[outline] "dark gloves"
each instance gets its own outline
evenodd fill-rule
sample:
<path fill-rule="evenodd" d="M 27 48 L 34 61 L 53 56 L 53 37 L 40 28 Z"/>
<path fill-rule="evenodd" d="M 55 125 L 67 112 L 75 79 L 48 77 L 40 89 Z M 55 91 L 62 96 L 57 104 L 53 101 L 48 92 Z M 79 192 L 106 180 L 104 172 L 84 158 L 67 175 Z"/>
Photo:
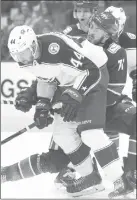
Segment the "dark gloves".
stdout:
<path fill-rule="evenodd" d="M 28 112 L 32 107 L 32 105 L 35 105 L 37 100 L 36 90 L 37 82 L 38 81 L 34 81 L 31 86 L 26 88 L 22 89 L 20 93 L 18 93 L 18 95 L 15 100 L 15 107 L 17 110 L 21 110 L 23 112 Z"/>
<path fill-rule="evenodd" d="M 82 95 L 75 89 L 71 88 L 67 89 L 63 92 L 63 93 L 60 100 L 63 104 L 61 111 L 61 115 L 64 119 L 62 120 L 66 122 L 73 121 L 74 121 L 76 117 L 78 110 L 83 99 Z"/>
<path fill-rule="evenodd" d="M 46 127 L 50 124 L 52 124 L 53 120 L 53 118 L 49 116 L 49 112 L 51 107 L 51 104 L 49 100 L 47 99 L 43 98 L 39 100 L 38 101 L 36 105 L 36 110 L 34 116 L 34 120 L 36 124 L 37 128 L 42 129 Z"/>

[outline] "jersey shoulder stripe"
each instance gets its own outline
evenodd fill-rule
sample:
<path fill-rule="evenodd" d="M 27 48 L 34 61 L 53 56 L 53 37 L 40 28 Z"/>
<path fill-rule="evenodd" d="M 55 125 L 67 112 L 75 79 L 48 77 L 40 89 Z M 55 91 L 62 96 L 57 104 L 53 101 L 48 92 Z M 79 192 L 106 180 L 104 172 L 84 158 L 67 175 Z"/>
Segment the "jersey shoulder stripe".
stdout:
<path fill-rule="evenodd" d="M 116 54 L 121 48 L 121 46 L 115 43 L 111 43 L 113 44 L 110 44 L 107 50 L 112 54 Z"/>

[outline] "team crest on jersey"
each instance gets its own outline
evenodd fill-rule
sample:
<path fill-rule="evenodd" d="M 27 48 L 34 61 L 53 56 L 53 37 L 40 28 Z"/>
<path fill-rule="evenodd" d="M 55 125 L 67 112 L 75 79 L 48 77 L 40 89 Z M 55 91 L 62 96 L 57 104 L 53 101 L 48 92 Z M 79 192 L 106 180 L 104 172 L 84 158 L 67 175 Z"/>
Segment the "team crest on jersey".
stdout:
<path fill-rule="evenodd" d="M 58 53 L 60 49 L 60 45 L 56 43 L 52 43 L 50 44 L 48 49 L 49 53 L 53 54 L 57 54 Z"/>
<path fill-rule="evenodd" d="M 128 37 L 131 39 L 136 39 L 136 35 L 131 33 L 129 33 L 127 32 Z"/>

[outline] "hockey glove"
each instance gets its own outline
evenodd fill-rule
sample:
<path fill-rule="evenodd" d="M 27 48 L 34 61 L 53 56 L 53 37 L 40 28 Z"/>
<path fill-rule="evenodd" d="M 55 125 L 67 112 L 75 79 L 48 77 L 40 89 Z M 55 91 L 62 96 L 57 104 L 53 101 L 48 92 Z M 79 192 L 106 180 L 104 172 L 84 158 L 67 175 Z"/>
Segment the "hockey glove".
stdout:
<path fill-rule="evenodd" d="M 136 94 L 136 90 L 137 86 L 136 87 L 137 83 L 137 80 L 136 82 L 137 76 L 136 70 L 134 70 L 130 73 L 130 77 L 132 78 L 132 85 L 133 83 L 132 90 L 132 97 L 133 101 L 137 102 Z"/>
<path fill-rule="evenodd" d="M 42 128 L 49 126 L 47 125 L 52 124 L 53 120 L 53 118 L 49 116 L 49 112 L 51 107 L 51 104 L 49 100 L 44 98 L 43 98 L 39 100 L 36 105 L 36 110 L 34 116 L 34 120 L 36 124 L 36 127 L 40 129 L 44 129 Z"/>
<path fill-rule="evenodd" d="M 66 90 L 65 90 L 62 95 L 60 100 L 63 104 L 61 111 L 61 116 L 63 117 L 63 121 L 67 122 L 74 121 L 76 117 L 78 110 L 83 99 L 82 95 L 75 89 L 71 88 L 70 88 Z"/>
<path fill-rule="evenodd" d="M 36 89 L 37 82 L 35 81 L 34 81 L 31 86 L 32 87 L 29 87 L 22 89 L 20 93 L 18 93 L 18 95 L 15 100 L 15 107 L 17 110 L 21 110 L 23 112 L 28 112 L 32 107 L 32 105 L 35 105 L 37 100 Z"/>

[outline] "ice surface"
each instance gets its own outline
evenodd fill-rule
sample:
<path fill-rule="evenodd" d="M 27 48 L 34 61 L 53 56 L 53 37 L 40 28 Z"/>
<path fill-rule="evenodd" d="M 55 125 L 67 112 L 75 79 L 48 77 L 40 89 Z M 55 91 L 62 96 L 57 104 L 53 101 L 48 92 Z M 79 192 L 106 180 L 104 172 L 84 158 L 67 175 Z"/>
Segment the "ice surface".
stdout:
<path fill-rule="evenodd" d="M 10 182 L 2 184 L 1 189 L 1 197 L 4 198 L 57 198 L 55 199 L 63 198 L 68 198 L 68 195 L 63 192 L 61 192 L 57 190 L 54 184 L 54 180 L 57 175 L 58 174 L 52 174 L 46 173 L 48 174 L 43 174 L 33 178 L 23 180 L 16 182 Z M 12 164 L 30 155 L 35 153 L 39 153 L 47 151 L 51 136 L 51 132 L 47 132 L 43 133 L 38 132 L 36 133 L 26 133 L 19 137 L 3 145 L 2 144 L 1 153 L 1 160 L 2 166 L 4 166 Z M 98 198 L 102 197 L 107 198 L 107 192 L 102 192 L 100 193 L 95 195 L 94 193 L 93 198 L 98 197 Z M 6 137 L 10 134 L 7 133 L 1 133 Z M 87 198 L 89 197 L 88 195 Z"/>

